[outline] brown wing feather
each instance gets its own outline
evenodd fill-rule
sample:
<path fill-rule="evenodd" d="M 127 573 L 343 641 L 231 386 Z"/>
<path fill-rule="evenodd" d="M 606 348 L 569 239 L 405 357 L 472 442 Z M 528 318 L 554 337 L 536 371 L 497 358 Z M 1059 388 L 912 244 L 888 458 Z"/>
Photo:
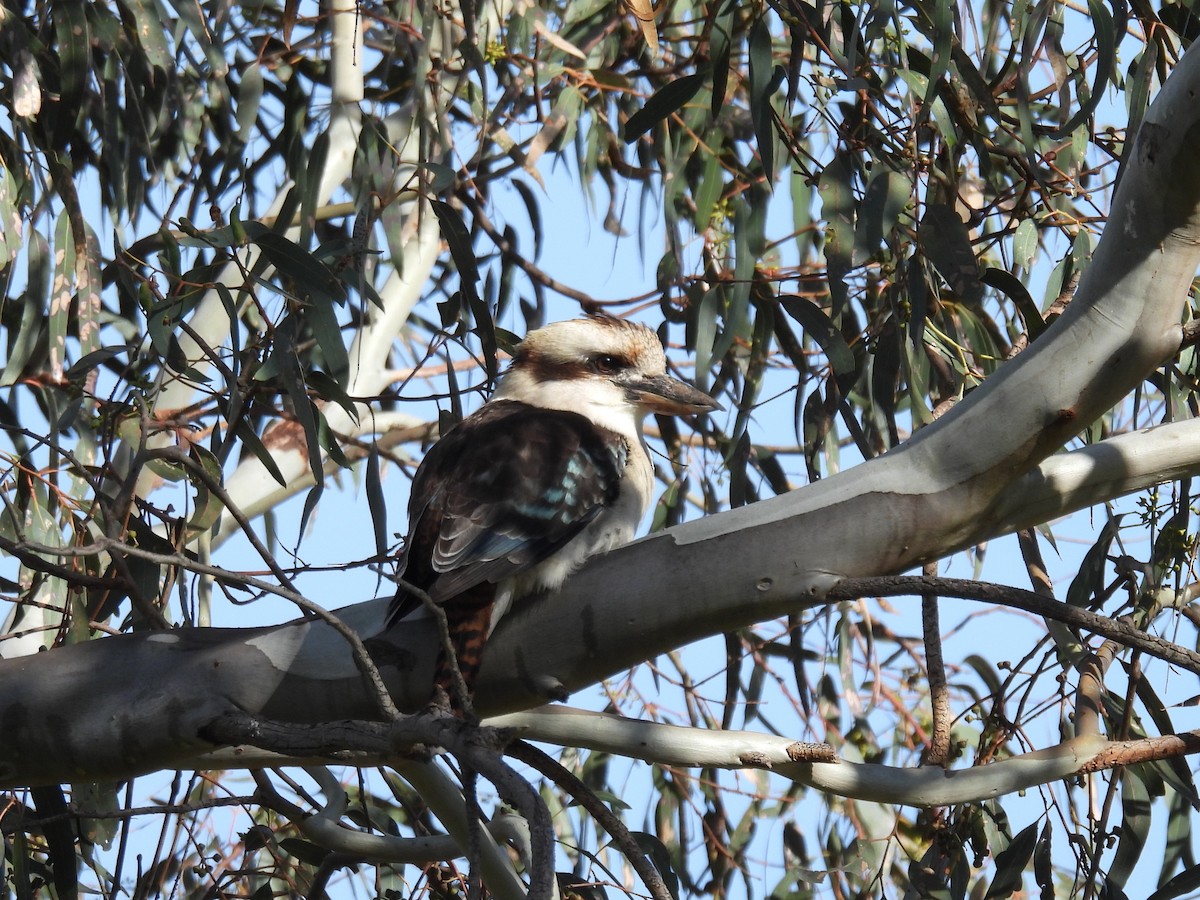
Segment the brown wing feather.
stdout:
<path fill-rule="evenodd" d="M 389 625 L 420 607 L 421 601 L 405 585 L 418 587 L 444 608 L 455 656 L 469 692 L 479 671 L 490 628 L 498 582 L 541 562 L 576 536 L 606 506 L 616 501 L 629 449 L 618 436 L 600 430 L 577 413 L 543 409 L 512 401 L 489 403 L 441 439 L 428 453 L 415 475 L 409 507 L 410 527 L 400 571 L 403 581 L 389 611 Z M 457 704 L 450 665 L 443 650 L 439 655 L 435 680 Z"/>
<path fill-rule="evenodd" d="M 501 581 L 543 561 L 579 534 L 598 513 L 617 499 L 629 448 L 617 435 L 598 429 L 582 415 L 567 411 L 547 410 L 514 401 L 488 403 L 441 439 L 427 454 L 415 477 L 409 506 L 410 526 L 401 573 L 403 581 L 428 593 L 435 602 L 444 603 L 477 584 Z M 388 614 L 392 623 L 419 607 L 420 601 L 401 587 Z"/>

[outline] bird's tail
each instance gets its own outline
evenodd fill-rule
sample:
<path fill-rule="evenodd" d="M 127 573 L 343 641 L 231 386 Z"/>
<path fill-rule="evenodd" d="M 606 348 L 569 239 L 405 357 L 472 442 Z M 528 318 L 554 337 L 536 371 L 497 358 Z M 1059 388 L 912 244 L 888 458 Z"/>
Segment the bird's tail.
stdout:
<path fill-rule="evenodd" d="M 468 695 L 473 694 L 474 684 L 482 664 L 484 648 L 490 632 L 492 612 L 497 588 L 493 583 L 483 582 L 450 599 L 444 607 L 452 646 Z M 459 706 L 457 694 L 454 688 L 453 669 L 443 650 L 439 655 L 434 684 L 447 691 L 455 708 Z"/>

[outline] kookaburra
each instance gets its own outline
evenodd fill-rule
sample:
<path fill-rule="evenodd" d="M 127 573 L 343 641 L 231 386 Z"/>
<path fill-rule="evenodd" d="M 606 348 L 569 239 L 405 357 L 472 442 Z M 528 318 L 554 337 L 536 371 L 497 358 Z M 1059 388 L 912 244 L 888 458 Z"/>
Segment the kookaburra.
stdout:
<path fill-rule="evenodd" d="M 484 642 L 514 599 L 540 591 L 555 590 L 588 558 L 631 540 L 651 500 L 654 477 L 652 460 L 643 438 L 642 421 L 650 412 L 674 415 L 705 412 L 721 408 L 708 395 L 666 373 L 664 351 L 655 333 L 646 326 L 614 318 L 596 317 L 555 323 L 527 334 L 491 400 L 440 439 L 425 456 L 414 477 L 409 505 L 409 528 L 399 569 L 401 584 L 388 612 L 389 625 L 423 606 L 406 584 L 420 589 L 444 609 L 457 662 L 469 690 L 481 665 Z M 437 684 L 453 696 L 451 672 L 443 653 L 438 660 Z"/>

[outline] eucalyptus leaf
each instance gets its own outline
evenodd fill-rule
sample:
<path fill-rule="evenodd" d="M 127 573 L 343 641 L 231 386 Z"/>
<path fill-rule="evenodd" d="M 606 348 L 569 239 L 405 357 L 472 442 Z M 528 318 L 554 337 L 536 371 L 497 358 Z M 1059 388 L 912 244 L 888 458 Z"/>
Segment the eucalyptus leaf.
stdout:
<path fill-rule="evenodd" d="M 624 125 L 623 136 L 626 143 L 632 143 L 648 133 L 653 127 L 677 112 L 689 101 L 693 98 L 705 82 L 706 76 L 699 72 L 681 77 L 666 84 L 648 99 L 642 109 L 628 118 Z"/>

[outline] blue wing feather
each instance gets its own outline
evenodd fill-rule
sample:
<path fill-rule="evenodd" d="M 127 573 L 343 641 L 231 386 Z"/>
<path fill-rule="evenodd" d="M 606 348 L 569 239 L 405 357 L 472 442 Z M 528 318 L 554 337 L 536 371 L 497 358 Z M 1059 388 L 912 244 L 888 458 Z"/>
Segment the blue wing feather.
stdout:
<path fill-rule="evenodd" d="M 490 402 L 443 437 L 427 454 L 415 477 L 409 507 L 410 525 L 400 574 L 404 581 L 421 589 L 441 603 L 482 582 L 498 582 L 540 563 L 580 533 L 603 509 L 616 501 L 629 450 L 621 436 L 599 428 L 578 413 L 538 408 L 513 400 Z M 389 612 L 389 622 L 400 618 L 420 604 L 401 588 Z"/>

